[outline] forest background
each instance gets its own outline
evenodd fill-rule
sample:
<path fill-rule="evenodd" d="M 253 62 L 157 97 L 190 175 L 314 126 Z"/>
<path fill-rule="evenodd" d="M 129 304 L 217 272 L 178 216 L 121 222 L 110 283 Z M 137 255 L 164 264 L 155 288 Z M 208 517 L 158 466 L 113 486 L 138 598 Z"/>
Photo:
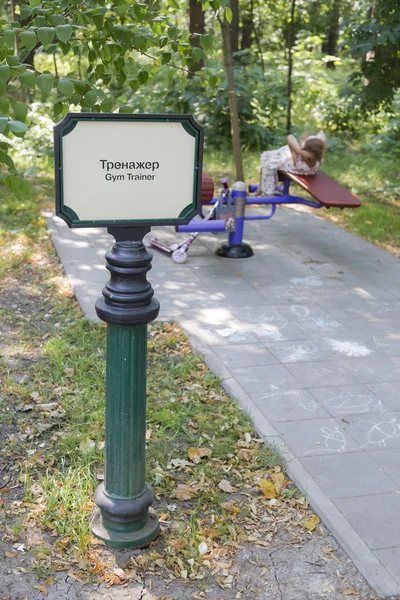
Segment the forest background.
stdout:
<path fill-rule="evenodd" d="M 226 61 L 232 59 L 238 108 L 245 180 L 249 182 L 258 176 L 259 152 L 282 145 L 288 130 L 297 135 L 323 129 L 329 138 L 329 148 L 325 169 L 364 198 L 366 212 L 333 215 L 333 219 L 392 250 L 397 248 L 400 222 L 396 222 L 399 185 L 396 175 L 400 136 L 399 89 L 400 8 L 397 0 L 191 0 L 182 3 L 175 0 L 96 2 L 40 1 L 19 2 L 12 0 L 4 3 L 0 21 L 0 177 L 13 193 L 30 193 L 32 178 L 43 168 L 50 174 L 53 160 L 52 127 L 67 111 L 175 113 L 191 113 L 205 129 L 205 170 L 216 178 L 226 174 L 236 177 L 232 165 L 231 119 L 226 76 Z M 229 51 L 223 43 L 223 30 L 229 30 Z M 381 219 L 387 217 L 391 222 L 382 226 Z"/>

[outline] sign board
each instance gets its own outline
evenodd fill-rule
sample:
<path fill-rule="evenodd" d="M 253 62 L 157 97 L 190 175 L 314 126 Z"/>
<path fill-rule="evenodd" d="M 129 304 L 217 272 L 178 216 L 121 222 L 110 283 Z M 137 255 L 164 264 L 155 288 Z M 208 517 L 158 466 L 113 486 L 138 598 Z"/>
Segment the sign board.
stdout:
<path fill-rule="evenodd" d="M 197 214 L 200 208 L 203 130 L 190 115 L 109 114 L 103 113 L 68 113 L 54 129 L 55 150 L 56 214 L 67 222 L 70 227 L 120 227 L 186 224 Z"/>

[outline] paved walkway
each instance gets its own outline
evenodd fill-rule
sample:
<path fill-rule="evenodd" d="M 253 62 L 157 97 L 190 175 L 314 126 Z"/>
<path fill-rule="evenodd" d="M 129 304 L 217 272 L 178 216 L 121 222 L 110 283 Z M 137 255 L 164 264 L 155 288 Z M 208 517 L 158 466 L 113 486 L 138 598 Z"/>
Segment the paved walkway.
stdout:
<path fill-rule="evenodd" d="M 400 260 L 312 214 L 282 208 L 270 222 L 248 222 L 246 239 L 253 246 L 255 257 L 243 261 L 217 258 L 212 251 L 223 238 L 204 233 L 192 246 L 187 264 L 176 266 L 170 258 L 156 250 L 149 278 L 162 305 L 161 316 L 178 320 L 211 369 L 220 377 L 225 388 L 251 415 L 257 430 L 267 443 L 276 445 L 286 460 L 288 474 L 307 495 L 314 509 L 372 586 L 384 597 L 400 593 Z M 49 218 L 49 225 L 53 240 L 85 315 L 90 319 L 95 319 L 94 304 L 107 278 L 103 254 L 112 246 L 112 238 L 103 230 L 69 230 L 61 220 Z M 166 228 L 155 232 L 164 240 L 176 240 L 174 230 Z"/>

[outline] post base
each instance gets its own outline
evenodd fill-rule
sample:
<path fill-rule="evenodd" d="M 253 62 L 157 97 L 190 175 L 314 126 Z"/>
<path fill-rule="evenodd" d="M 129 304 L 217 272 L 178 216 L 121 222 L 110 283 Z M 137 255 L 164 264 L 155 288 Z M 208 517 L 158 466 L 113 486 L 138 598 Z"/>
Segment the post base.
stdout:
<path fill-rule="evenodd" d="M 93 535 L 102 540 L 110 547 L 121 548 L 139 548 L 148 546 L 159 534 L 160 529 L 158 519 L 155 514 L 149 513 L 147 522 L 140 530 L 132 532 L 111 531 L 105 528 L 103 524 L 102 517 L 100 509 L 96 509 L 93 513 L 90 526 Z"/>
<path fill-rule="evenodd" d="M 253 257 L 254 253 L 250 245 L 244 242 L 238 245 L 233 245 L 228 242 L 225 242 L 216 249 L 216 254 L 219 256 L 229 258 L 246 258 Z"/>

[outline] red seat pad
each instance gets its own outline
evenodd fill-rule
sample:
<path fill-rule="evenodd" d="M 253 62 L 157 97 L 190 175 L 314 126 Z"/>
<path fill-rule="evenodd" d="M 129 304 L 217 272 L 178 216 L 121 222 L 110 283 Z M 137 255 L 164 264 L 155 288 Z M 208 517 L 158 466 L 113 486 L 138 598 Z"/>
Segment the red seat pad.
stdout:
<path fill-rule="evenodd" d="M 331 177 L 322 171 L 318 171 L 315 175 L 302 175 L 284 172 L 291 180 L 299 185 L 304 189 L 318 201 L 326 207 L 348 208 L 352 207 L 355 208 L 361 206 L 360 200 L 349 192 L 348 190 Z"/>
<path fill-rule="evenodd" d="M 214 184 L 213 179 L 209 176 L 203 173 L 202 176 L 201 199 L 201 203 L 202 205 L 207 204 L 213 199 L 214 189 Z"/>

